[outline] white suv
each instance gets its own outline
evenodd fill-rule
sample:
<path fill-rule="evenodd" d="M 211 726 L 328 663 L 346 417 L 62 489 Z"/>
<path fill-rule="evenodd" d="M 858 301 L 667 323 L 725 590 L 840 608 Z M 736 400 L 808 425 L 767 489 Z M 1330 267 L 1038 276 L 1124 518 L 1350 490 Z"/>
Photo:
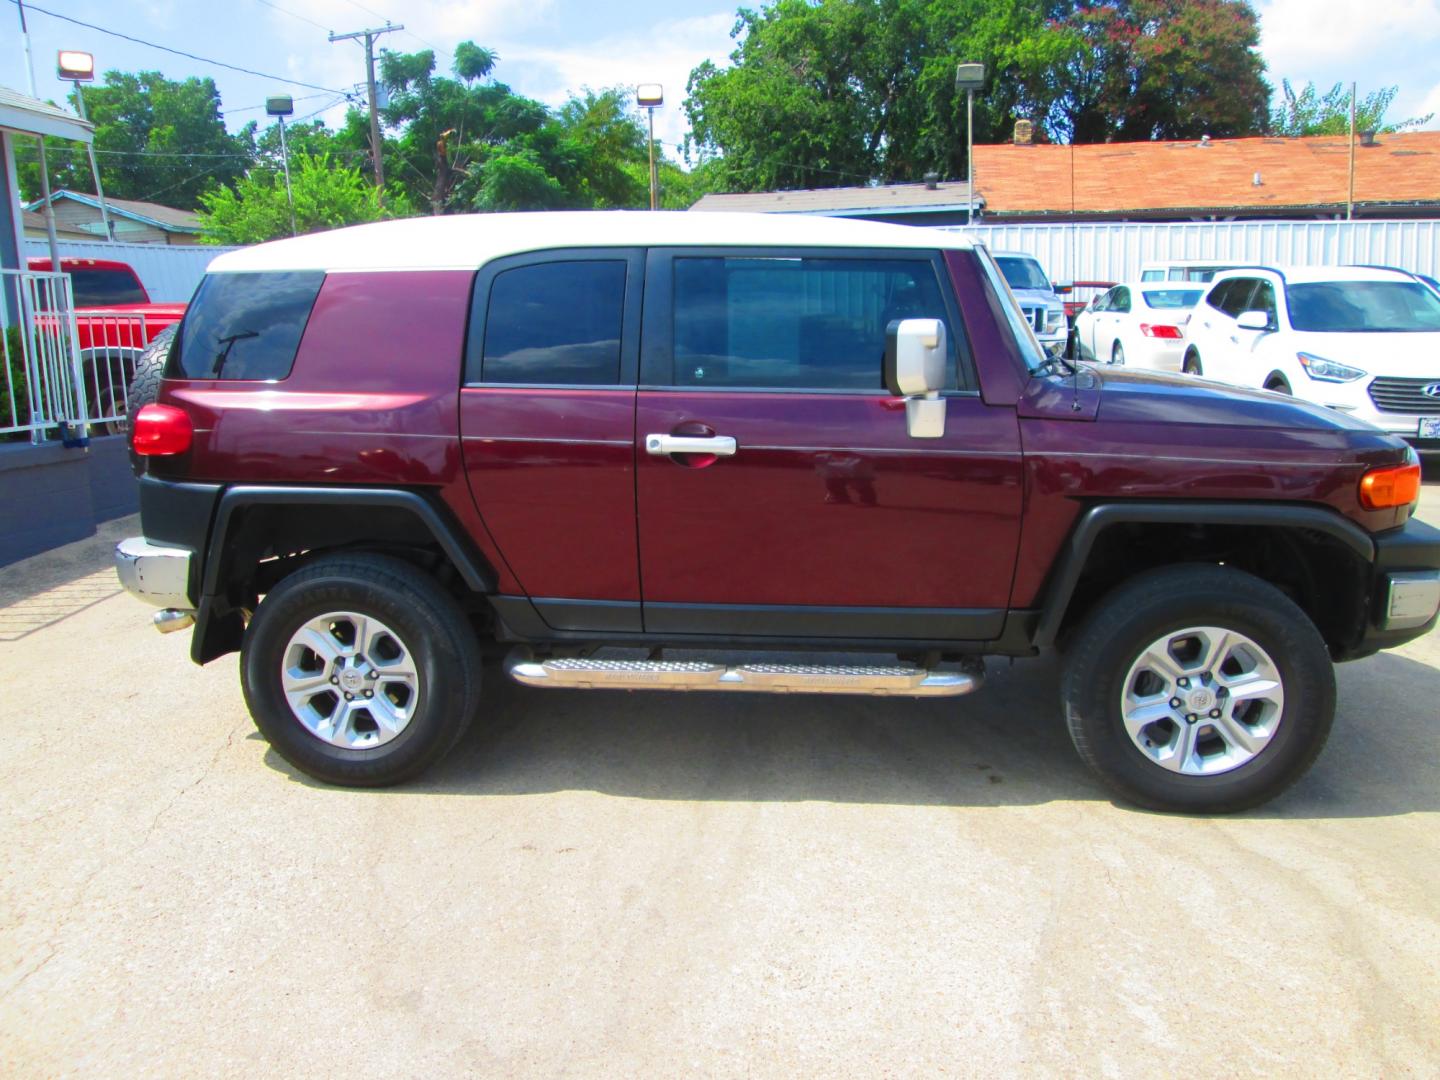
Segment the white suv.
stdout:
<path fill-rule="evenodd" d="M 1440 297 L 1404 271 L 1355 267 L 1312 267 L 1291 269 L 1243 268 L 1219 274 L 1188 324 L 1183 371 L 1238 385 L 1276 390 L 1343 411 L 1407 439 L 1423 451 L 1440 452 Z"/>

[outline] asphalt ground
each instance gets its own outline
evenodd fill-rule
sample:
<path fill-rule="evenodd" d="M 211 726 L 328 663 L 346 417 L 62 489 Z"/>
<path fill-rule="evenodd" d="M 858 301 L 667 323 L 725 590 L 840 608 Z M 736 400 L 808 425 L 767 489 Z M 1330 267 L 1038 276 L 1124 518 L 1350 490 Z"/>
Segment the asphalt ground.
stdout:
<path fill-rule="evenodd" d="M 1332 741 L 1310 776 L 1269 807 L 1233 818 L 1150 815 L 1112 802 L 1074 755 L 1060 721 L 1053 661 L 990 662 L 987 688 L 958 702 L 539 691 L 490 680 L 486 715 L 442 765 L 410 787 L 379 793 L 324 788 L 293 772 L 256 735 L 241 700 L 234 656 L 200 669 L 188 663 L 189 634 L 156 635 L 145 607 L 117 591 L 108 564 L 109 541 L 137 530 L 130 518 L 92 540 L 0 570 L 0 688 L 8 708 L 0 806 L 0 1060 L 7 1075 L 827 1075 L 1426 1076 L 1440 1071 L 1440 635 L 1339 669 L 1340 706 Z M 1421 515 L 1440 524 L 1440 484 L 1428 484 Z"/>

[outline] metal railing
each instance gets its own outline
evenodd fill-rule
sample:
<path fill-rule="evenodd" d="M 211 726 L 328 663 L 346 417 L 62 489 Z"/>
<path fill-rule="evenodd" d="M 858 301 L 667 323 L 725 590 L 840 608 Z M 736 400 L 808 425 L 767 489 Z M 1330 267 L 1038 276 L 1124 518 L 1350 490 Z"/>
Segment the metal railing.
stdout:
<path fill-rule="evenodd" d="M 32 271 L 0 270 L 0 322 L 7 328 L 3 336 L 3 405 L 0 409 L 0 436 L 27 432 L 33 442 L 42 442 L 55 429 L 67 440 L 82 434 L 87 410 L 84 379 L 70 277 L 65 273 Z"/>
<path fill-rule="evenodd" d="M 58 435 L 67 442 L 84 441 L 88 427 L 100 434 L 118 433 L 125 429 L 129 386 L 136 362 L 149 337 L 144 314 L 76 311 L 68 273 L 0 270 L 0 323 L 8 327 L 0 345 L 0 437 L 28 434 L 33 443 Z"/>

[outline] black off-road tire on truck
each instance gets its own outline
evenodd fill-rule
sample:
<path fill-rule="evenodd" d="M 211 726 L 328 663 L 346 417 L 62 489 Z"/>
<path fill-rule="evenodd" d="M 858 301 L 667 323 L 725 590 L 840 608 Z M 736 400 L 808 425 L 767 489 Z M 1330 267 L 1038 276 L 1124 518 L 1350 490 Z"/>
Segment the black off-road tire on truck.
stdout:
<path fill-rule="evenodd" d="M 164 329 L 149 342 L 136 360 L 135 368 L 128 386 L 125 433 L 134 432 L 136 416 L 143 406 L 154 402 L 157 398 L 161 380 L 179 324 L 178 323 Z M 132 467 L 138 472 L 142 469 L 143 461 L 131 448 Z"/>
<path fill-rule="evenodd" d="M 1269 583 L 1232 567 L 1188 563 L 1147 572 L 1116 588 L 1089 613 L 1068 644 L 1062 678 L 1062 702 L 1070 734 L 1080 756 L 1125 800 L 1150 809 L 1191 813 L 1229 813 L 1248 809 L 1269 801 L 1300 778 L 1320 755 L 1332 725 L 1336 697 L 1333 667 L 1325 643 L 1311 620 L 1290 598 Z"/>
<path fill-rule="evenodd" d="M 413 778 L 444 756 L 463 735 L 478 707 L 481 681 L 481 655 L 477 637 L 460 604 L 429 575 L 400 559 L 376 553 L 326 555 L 286 577 L 264 597 L 247 627 L 241 651 L 241 687 L 256 726 L 282 758 L 306 774 L 332 784 L 359 787 L 389 786 Z"/>

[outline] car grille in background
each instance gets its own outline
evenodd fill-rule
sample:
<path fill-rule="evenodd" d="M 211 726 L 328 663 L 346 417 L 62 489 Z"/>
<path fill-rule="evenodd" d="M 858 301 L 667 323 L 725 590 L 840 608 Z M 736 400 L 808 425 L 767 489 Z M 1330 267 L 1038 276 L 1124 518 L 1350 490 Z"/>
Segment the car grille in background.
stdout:
<path fill-rule="evenodd" d="M 1032 326 L 1037 333 L 1045 333 L 1046 309 L 1042 307 L 1040 308 L 1022 308 L 1023 312 L 1027 320 Z"/>
<path fill-rule="evenodd" d="M 1440 375 L 1427 378 L 1376 377 L 1370 384 L 1368 392 L 1377 409 L 1387 412 L 1440 415 L 1440 398 L 1427 396 L 1423 391 L 1425 387 L 1440 383 Z"/>

